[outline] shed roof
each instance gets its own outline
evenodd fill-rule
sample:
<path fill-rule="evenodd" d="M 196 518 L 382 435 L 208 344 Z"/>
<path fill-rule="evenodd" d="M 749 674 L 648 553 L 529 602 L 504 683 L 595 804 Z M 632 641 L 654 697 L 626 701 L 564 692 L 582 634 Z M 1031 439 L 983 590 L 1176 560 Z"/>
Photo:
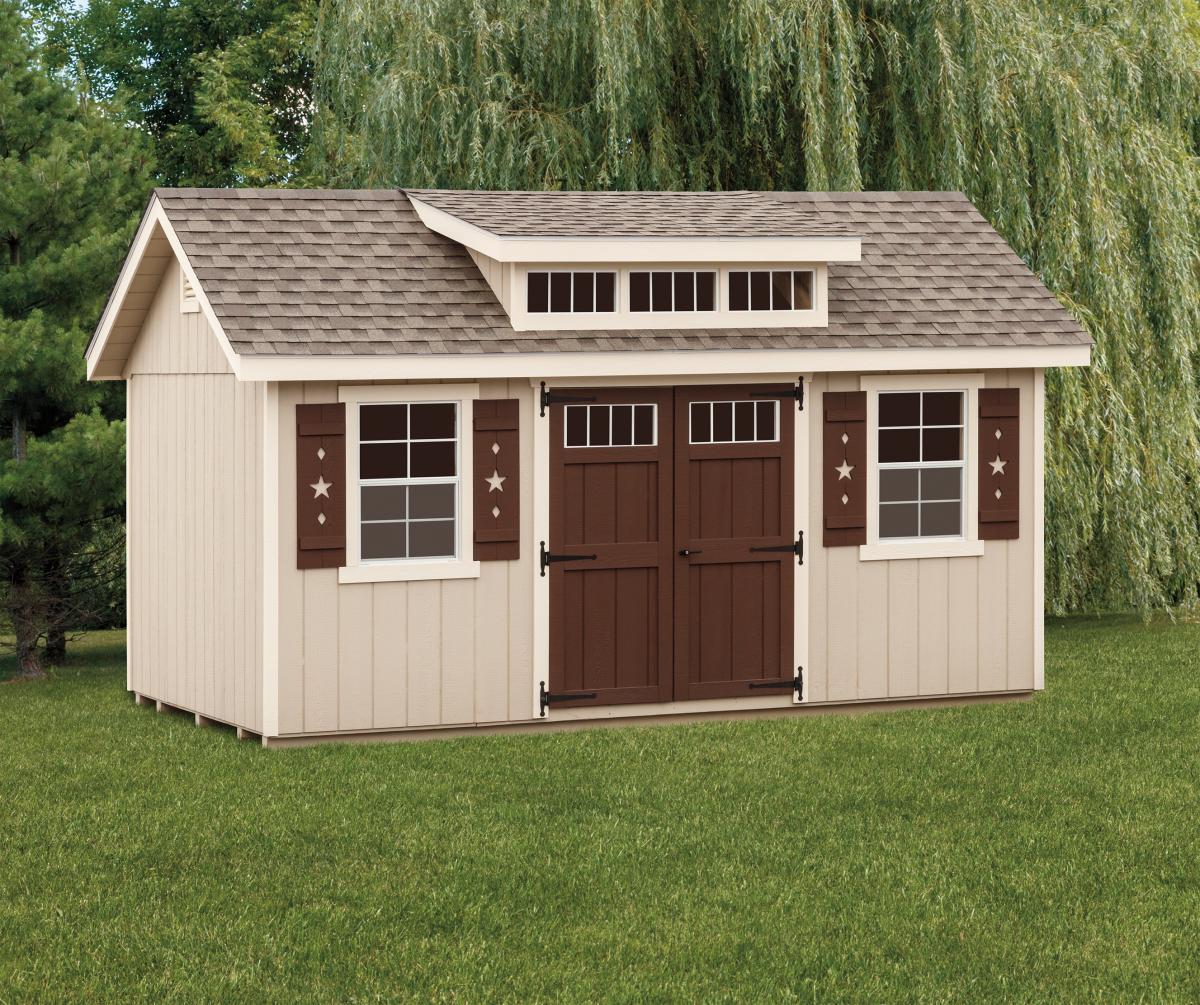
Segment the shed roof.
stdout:
<path fill-rule="evenodd" d="M 862 235 L 862 262 L 830 264 L 829 327 L 792 328 L 516 331 L 465 248 L 423 225 L 403 190 L 159 189 L 157 197 L 235 354 L 243 356 L 313 356 L 516 353 L 622 350 L 907 348 L 1088 345 L 1088 335 L 961 193 L 736 193 L 757 220 L 770 207 L 776 218 L 810 221 Z M 539 199 L 574 207 L 589 203 L 629 206 L 640 197 L 632 193 L 537 193 Z M 707 195 L 668 193 L 652 197 L 660 206 Z M 498 205 L 511 206 L 511 193 L 479 193 L 481 203 L 494 196 Z M 553 217 L 562 228 L 574 209 Z M 447 199 L 460 200 L 464 193 L 442 193 Z M 725 208 L 713 215 L 726 221 Z"/>

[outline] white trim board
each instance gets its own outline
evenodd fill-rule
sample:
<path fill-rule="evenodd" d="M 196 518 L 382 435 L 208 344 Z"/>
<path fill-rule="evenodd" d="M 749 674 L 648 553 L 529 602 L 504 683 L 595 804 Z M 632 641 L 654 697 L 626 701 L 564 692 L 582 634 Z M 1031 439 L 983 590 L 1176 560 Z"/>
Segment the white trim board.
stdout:
<path fill-rule="evenodd" d="M 1091 345 L 1074 346 L 756 350 L 612 351 L 600 352 L 336 356 L 241 356 L 235 371 L 242 380 L 307 381 L 433 380 L 528 379 L 534 381 L 578 377 L 585 378 L 639 376 L 679 377 L 705 375 L 720 383 L 727 374 L 759 375 L 789 373 L 1011 369 L 1084 366 L 1090 365 Z"/>
<path fill-rule="evenodd" d="M 785 262 L 859 262 L 861 258 L 861 237 L 851 236 L 688 238 L 646 237 L 501 237 L 408 194 L 408 198 L 422 223 L 431 230 L 500 262 L 646 262 L 739 262 L 762 261 Z"/>

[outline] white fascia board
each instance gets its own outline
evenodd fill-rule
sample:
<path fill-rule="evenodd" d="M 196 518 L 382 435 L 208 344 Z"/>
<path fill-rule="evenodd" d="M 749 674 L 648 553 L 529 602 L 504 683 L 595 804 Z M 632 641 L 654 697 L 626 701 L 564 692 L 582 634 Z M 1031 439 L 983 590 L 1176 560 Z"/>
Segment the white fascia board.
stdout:
<path fill-rule="evenodd" d="M 278 356 L 241 356 L 239 376 L 244 380 L 295 381 L 434 380 L 494 378 L 531 378 L 622 377 L 842 372 L 962 370 L 1088 366 L 1091 346 L 836 349 L 633 351 L 438 355 Z"/>
<path fill-rule="evenodd" d="M 421 221 L 431 230 L 498 261 L 546 264 L 588 262 L 617 263 L 728 263 L 789 262 L 859 262 L 861 258 L 861 237 L 855 236 L 746 238 L 742 237 L 690 239 L 644 237 L 500 237 L 409 195 L 410 200 Z"/>
<path fill-rule="evenodd" d="M 95 374 L 130 286 L 140 269 L 145 250 L 156 228 L 160 229 L 170 245 L 199 302 L 201 310 L 215 334 L 233 372 L 240 376 L 241 359 L 233 350 L 171 224 L 157 196 L 153 196 L 136 234 L 134 242 L 120 272 L 116 285 L 85 355 L 87 379 L 123 379 L 118 376 L 96 378 Z"/>

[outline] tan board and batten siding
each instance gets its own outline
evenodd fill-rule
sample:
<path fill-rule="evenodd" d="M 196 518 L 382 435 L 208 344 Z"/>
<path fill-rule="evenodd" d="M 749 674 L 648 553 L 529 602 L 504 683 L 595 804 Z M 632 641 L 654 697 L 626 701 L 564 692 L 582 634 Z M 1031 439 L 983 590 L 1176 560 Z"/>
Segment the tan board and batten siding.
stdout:
<path fill-rule="evenodd" d="M 180 312 L 180 268 L 173 259 L 165 270 L 126 366 L 128 426 L 127 457 L 128 470 L 129 654 L 128 687 L 139 694 L 259 733 L 262 728 L 262 482 L 262 438 L 265 385 L 238 381 L 202 313 Z"/>

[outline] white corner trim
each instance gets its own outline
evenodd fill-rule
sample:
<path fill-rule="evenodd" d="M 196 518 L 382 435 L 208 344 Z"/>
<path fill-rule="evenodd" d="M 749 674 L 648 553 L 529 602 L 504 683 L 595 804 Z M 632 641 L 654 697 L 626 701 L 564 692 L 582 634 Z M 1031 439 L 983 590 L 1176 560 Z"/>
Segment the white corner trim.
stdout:
<path fill-rule="evenodd" d="M 1029 420 L 1033 425 L 1032 489 L 1033 493 L 1033 518 L 1032 523 L 1034 580 L 1033 603 L 1034 690 L 1043 690 L 1045 686 L 1044 673 L 1045 586 L 1044 572 L 1045 524 L 1045 371 L 1035 367 L 1033 374 L 1033 413 Z"/>
<path fill-rule="evenodd" d="M 788 373 L 862 373 L 868 371 L 909 371 L 1009 369 L 1090 365 L 1090 346 L 821 349 L 770 350 L 713 350 L 489 353 L 331 356 L 240 356 L 239 378 L 246 380 L 306 381 L 432 380 L 527 379 L 669 376 L 709 375 L 719 382 L 728 372 L 749 375 Z"/>
<path fill-rule="evenodd" d="M 686 263 L 701 262 L 859 262 L 861 258 L 861 237 L 842 236 L 779 238 L 738 237 L 693 239 L 638 237 L 502 237 L 428 204 L 410 193 L 408 197 L 421 222 L 431 230 L 501 262 L 545 262 L 572 263 L 580 261 L 657 263 L 666 261 Z"/>
<path fill-rule="evenodd" d="M 265 386 L 263 398 L 262 465 L 262 533 L 261 537 L 262 585 L 261 599 L 262 619 L 262 728 L 264 736 L 278 736 L 280 695 L 279 672 L 279 635 L 281 628 L 279 602 L 279 510 L 280 495 L 279 474 L 279 386 L 273 382 Z"/>
<path fill-rule="evenodd" d="M 481 573 L 480 563 L 468 557 L 473 551 L 473 401 L 479 397 L 479 383 L 458 384 L 340 386 L 337 399 L 348 406 L 346 410 L 346 564 L 338 569 L 338 583 L 397 582 L 478 578 Z M 458 455 L 459 484 L 457 534 L 457 558 L 425 561 L 363 562 L 360 554 L 359 441 L 359 415 L 357 404 L 402 402 L 452 401 L 459 406 Z"/>
<path fill-rule="evenodd" d="M 804 390 L 805 408 L 793 408 L 795 417 L 793 490 L 794 500 L 794 529 L 809 550 L 812 544 L 809 533 L 810 417 L 812 410 L 811 375 L 800 376 Z M 792 693 L 793 703 L 808 703 L 811 680 L 808 657 L 809 633 L 810 561 L 805 561 L 793 567 L 794 614 L 793 635 L 793 670 L 800 667 L 804 675 L 802 695 L 798 700 L 794 689 Z"/>
<path fill-rule="evenodd" d="M 540 541 L 549 544 L 550 506 L 549 486 L 550 454 L 549 417 L 540 415 L 539 396 L 541 380 L 534 379 L 529 382 L 533 388 L 533 448 L 531 465 L 533 513 L 533 539 L 530 543 L 530 549 L 537 549 Z M 533 666 L 530 700 L 531 718 L 538 719 L 542 717 L 540 701 L 540 684 L 544 682 L 549 688 L 549 577 L 541 575 L 537 558 L 530 563 L 531 571 L 533 602 L 532 660 Z M 546 709 L 546 718 L 551 716 L 551 709 Z"/>

